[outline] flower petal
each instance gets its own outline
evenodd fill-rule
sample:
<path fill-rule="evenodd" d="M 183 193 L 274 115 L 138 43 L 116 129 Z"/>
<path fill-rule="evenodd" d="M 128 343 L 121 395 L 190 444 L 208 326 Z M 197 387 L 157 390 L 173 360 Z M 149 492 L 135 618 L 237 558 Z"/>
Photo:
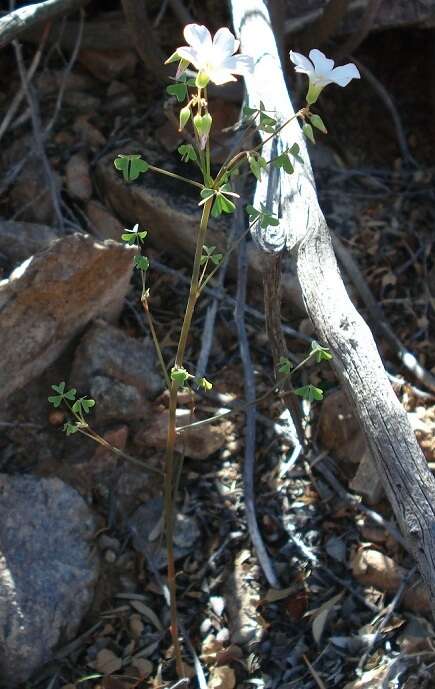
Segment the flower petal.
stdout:
<path fill-rule="evenodd" d="M 180 58 L 187 61 L 193 65 L 196 69 L 201 70 L 202 66 L 202 61 L 201 56 L 196 49 L 186 46 L 182 46 L 184 47 L 177 48 L 177 53 Z"/>
<path fill-rule="evenodd" d="M 222 68 L 223 67 L 219 65 L 219 66 L 209 69 L 207 73 L 211 81 L 216 85 L 221 85 L 228 82 L 233 81 L 237 81 L 232 74 L 230 70 Z"/>
<path fill-rule="evenodd" d="M 294 51 L 290 51 L 289 55 L 291 60 L 295 66 L 295 71 L 301 73 L 310 74 L 314 71 L 314 67 L 310 60 L 303 55 Z"/>
<path fill-rule="evenodd" d="M 214 36 L 213 41 L 213 53 L 223 59 L 228 56 L 231 56 L 238 50 L 240 43 L 234 36 L 228 28 L 224 27 L 218 30 Z"/>
<path fill-rule="evenodd" d="M 247 55 L 240 54 L 228 57 L 220 64 L 221 68 L 229 71 L 234 74 L 247 75 L 253 73 L 254 65 L 253 58 Z"/>
<path fill-rule="evenodd" d="M 314 65 L 316 74 L 320 76 L 329 76 L 330 71 L 334 68 L 334 60 L 327 58 L 324 53 L 317 49 L 312 49 L 309 54 L 309 56 Z"/>
<path fill-rule="evenodd" d="M 331 71 L 329 76 L 331 80 L 339 86 L 344 87 L 353 79 L 361 79 L 360 74 L 356 66 L 352 62 L 342 66 L 337 67 Z"/>
<path fill-rule="evenodd" d="M 190 46 L 198 51 L 210 50 L 212 46 L 212 41 L 210 32 L 204 25 L 192 24 L 188 24 L 184 29 L 184 36 L 187 42 Z"/>

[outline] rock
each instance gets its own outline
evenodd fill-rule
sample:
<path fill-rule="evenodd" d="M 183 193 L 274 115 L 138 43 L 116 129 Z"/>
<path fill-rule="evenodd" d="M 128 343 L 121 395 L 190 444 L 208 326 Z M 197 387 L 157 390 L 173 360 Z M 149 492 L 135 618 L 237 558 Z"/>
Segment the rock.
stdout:
<path fill-rule="evenodd" d="M 177 436 L 176 450 L 184 453 L 187 458 L 202 460 L 209 458 L 226 444 L 233 429 L 232 424 L 227 421 L 216 425 L 208 424 L 187 430 Z M 165 409 L 156 413 L 153 418 L 149 419 L 145 428 L 139 430 L 135 437 L 135 444 L 162 449 L 166 447 L 169 412 Z M 192 416 L 190 409 L 178 408 L 177 413 L 177 426 L 184 426 L 196 420 Z"/>
<path fill-rule="evenodd" d="M 107 206 L 112 208 L 117 216 L 123 221 L 125 227 L 132 226 L 138 223 L 149 231 L 147 239 L 156 249 L 166 251 L 171 247 L 171 252 L 181 258 L 187 258 L 190 267 L 195 247 L 195 230 L 200 220 L 200 211 L 198 207 L 199 196 L 192 192 L 190 186 L 150 172 L 142 176 L 137 182 L 126 184 L 112 162 L 117 154 L 113 152 L 100 160 L 96 168 L 96 181 Z M 177 165 L 177 158 L 168 154 L 161 146 L 149 144 L 144 151 L 144 145 L 140 143 L 133 143 L 118 153 L 132 153 L 143 152 L 143 159 L 167 170 L 189 176 L 192 172 L 193 167 Z M 289 272 L 285 264 L 282 279 L 282 289 L 283 299 L 287 299 L 303 314 L 305 310 L 297 279 Z M 231 218 L 222 216 L 209 222 L 209 242 L 216 246 L 218 250 L 225 250 Z M 249 278 L 255 285 L 262 286 L 262 255 L 250 242 L 248 248 Z M 237 260 L 230 258 L 229 272 L 233 276 L 237 276 Z"/>
<path fill-rule="evenodd" d="M 84 391 L 88 389 L 90 381 L 96 376 L 104 376 L 133 387 L 149 400 L 155 397 L 162 391 L 164 385 L 161 377 L 158 371 L 153 342 L 150 338 L 138 339 L 126 335 L 122 330 L 99 319 L 85 334 L 76 350 L 71 375 L 71 379 L 76 387 Z"/>
<path fill-rule="evenodd" d="M 414 0 L 398 0 L 394 2 L 380 3 L 373 25 L 374 30 L 393 28 L 409 25 L 433 26 L 435 22 L 435 0 L 428 0 L 421 2 Z M 297 31 L 303 28 L 309 33 L 313 21 L 319 17 L 325 5 L 324 0 L 298 0 L 286 4 L 286 15 L 287 19 L 286 26 L 287 31 Z M 334 35 L 340 35 L 355 32 L 355 26 L 360 26 L 363 12 L 367 3 L 350 3 L 350 8 Z M 306 17 L 309 21 L 302 22 Z"/>
<path fill-rule="evenodd" d="M 129 422 L 135 419 L 144 418 L 150 406 L 146 404 L 143 396 L 136 387 L 121 382 L 104 376 L 96 376 L 91 379 L 90 388 L 90 396 L 96 401 L 95 412 L 95 417 L 98 422 L 106 422 L 112 420 Z"/>
<path fill-rule="evenodd" d="M 104 205 L 94 200 L 90 200 L 86 207 L 86 213 L 89 219 L 90 231 L 99 239 L 110 239 L 119 240 L 124 229 L 122 224 L 113 214 L 108 211 Z"/>
<path fill-rule="evenodd" d="M 84 114 L 77 117 L 74 122 L 73 127 L 74 132 L 79 135 L 82 143 L 88 145 L 93 150 L 97 150 L 106 144 L 106 138 L 93 124 L 89 122 L 90 114 Z"/>
<path fill-rule="evenodd" d="M 0 330 L 0 350 L 2 354 L 2 366 L 0 372 L 0 400 L 5 398 L 37 376 L 56 359 L 74 335 L 81 331 L 86 324 L 101 314 L 109 319 L 116 319 L 119 315 L 132 273 L 134 249 L 111 241 L 97 242 L 89 236 L 78 233 L 55 241 L 48 249 L 28 259 L 14 270 L 8 279 L 0 281 L 0 309 L 2 316 L 2 326 Z"/>
<path fill-rule="evenodd" d="M 126 78 L 131 77 L 134 73 L 137 62 L 137 57 L 134 51 L 123 51 L 85 50 L 81 50 L 78 58 L 81 65 L 91 73 L 95 77 L 101 81 L 106 82 L 110 82 L 114 79 Z"/>
<path fill-rule="evenodd" d="M 95 113 L 100 107 L 101 103 L 101 99 L 93 94 L 78 90 L 76 91 L 66 91 L 64 97 L 64 104 L 81 113 Z"/>
<path fill-rule="evenodd" d="M 381 481 L 375 466 L 373 458 L 352 407 L 344 391 L 338 390 L 325 398 L 322 405 L 319 426 L 319 437 L 322 444 L 342 461 L 359 465 L 355 475 L 349 484 L 352 490 L 362 495 L 369 504 L 375 504 L 380 501 L 384 493 Z"/>
<path fill-rule="evenodd" d="M 71 156 L 67 163 L 65 171 L 67 191 L 72 198 L 85 202 L 91 198 L 92 194 L 92 182 L 90 176 L 89 165 L 86 156 L 80 152 Z"/>
<path fill-rule="evenodd" d="M 49 226 L 33 223 L 0 220 L 0 252 L 6 256 L 13 266 L 25 260 L 30 256 L 46 249 L 55 239 L 59 238 L 59 233 L 53 228 Z"/>
<path fill-rule="evenodd" d="M 368 448 L 367 444 L 364 437 L 360 457 L 360 462 L 356 473 L 350 482 L 349 487 L 355 492 L 361 495 L 369 505 L 374 505 L 382 499 L 384 495 L 384 489 L 372 455 Z"/>
<path fill-rule="evenodd" d="M 31 137 L 16 138 L 13 144 L 2 154 L 2 167 L 5 172 L 24 157 L 28 156 L 27 160 L 16 181 L 10 189 L 9 196 L 17 220 L 22 221 L 50 224 L 54 221 L 55 215 L 52 194 L 47 182 L 47 173 L 39 156 L 31 153 L 34 145 Z M 52 174 L 55 187 L 60 191 L 62 185 L 60 177 L 53 169 Z"/>
<path fill-rule="evenodd" d="M 94 517 L 78 493 L 58 479 L 40 479 L 29 476 L 0 476 L 0 685 L 11 687 L 26 681 L 35 670 L 50 660 L 58 642 L 72 639 L 91 603 L 98 572 L 98 563 L 92 541 L 96 528 Z"/>
<path fill-rule="evenodd" d="M 45 70 L 39 74 L 36 81 L 38 92 L 41 96 L 47 96 L 57 94 L 60 88 L 63 87 L 68 91 L 95 91 L 96 82 L 90 75 L 79 72 L 75 70 L 68 73 L 63 70 Z"/>
<path fill-rule="evenodd" d="M 128 523 L 133 535 L 133 544 L 135 549 L 144 554 L 151 560 L 157 569 L 163 569 L 167 563 L 166 547 L 161 536 L 164 530 L 163 519 L 163 502 L 161 498 L 157 498 L 148 501 L 139 507 L 130 518 Z M 195 548 L 200 537 L 199 527 L 194 517 L 178 512 L 175 517 L 174 550 L 175 559 L 180 559 L 186 556 Z"/>
<path fill-rule="evenodd" d="M 362 548 L 356 552 L 351 561 L 353 576 L 361 583 L 366 586 L 372 586 L 379 590 L 389 594 L 395 594 L 408 572 L 391 558 L 376 549 Z M 427 590 L 421 581 L 416 584 L 407 586 L 402 598 L 402 602 L 404 607 L 417 613 L 430 614 L 430 605 Z"/>

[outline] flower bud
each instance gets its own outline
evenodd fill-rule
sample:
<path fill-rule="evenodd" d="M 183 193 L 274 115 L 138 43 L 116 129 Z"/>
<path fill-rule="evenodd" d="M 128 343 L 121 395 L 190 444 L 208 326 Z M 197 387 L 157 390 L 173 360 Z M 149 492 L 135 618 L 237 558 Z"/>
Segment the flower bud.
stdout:
<path fill-rule="evenodd" d="M 196 79 L 196 84 L 197 88 L 204 88 L 208 85 L 209 81 L 209 76 L 204 72 L 200 72 L 197 74 Z"/>
<path fill-rule="evenodd" d="M 191 111 L 189 106 L 184 106 L 186 107 L 181 108 L 179 115 L 179 131 L 182 131 L 189 120 L 191 115 Z"/>
<path fill-rule="evenodd" d="M 202 116 L 197 113 L 194 118 L 194 126 L 198 134 L 200 141 L 201 148 L 204 149 L 206 144 L 211 127 L 212 123 L 212 119 L 211 114 L 207 112 Z"/>

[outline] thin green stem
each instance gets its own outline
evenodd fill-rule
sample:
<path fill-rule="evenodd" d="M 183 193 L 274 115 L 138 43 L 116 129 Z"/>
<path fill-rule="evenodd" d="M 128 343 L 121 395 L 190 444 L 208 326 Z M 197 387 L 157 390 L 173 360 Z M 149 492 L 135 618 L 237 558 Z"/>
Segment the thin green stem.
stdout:
<path fill-rule="evenodd" d="M 144 290 L 142 294 L 141 300 L 153 341 L 156 352 L 163 375 L 168 389 L 169 389 L 170 385 L 170 380 L 164 360 L 162 352 L 155 328 L 153 319 L 151 313 L 149 309 L 149 305 L 145 290 Z"/>
<path fill-rule="evenodd" d="M 280 386 L 275 384 L 261 396 L 248 403 L 241 403 L 234 407 L 211 417 L 175 428 L 177 432 L 182 432 L 189 429 L 204 426 L 232 413 L 240 412 L 267 399 L 273 394 L 280 391 Z M 310 352 L 310 354 L 299 363 L 296 367 L 291 370 L 289 374 L 282 382 L 290 379 L 295 372 L 299 370 L 313 357 L 315 352 Z M 292 390 L 290 390 L 281 392 L 281 396 L 284 397 L 290 394 L 294 394 Z"/>
<path fill-rule="evenodd" d="M 215 185 L 218 186 L 223 176 L 229 171 L 238 167 L 246 156 L 259 150 L 284 129 L 290 122 L 299 117 L 305 117 L 309 111 L 309 107 L 306 106 L 293 115 L 281 125 L 272 133 L 253 148 L 247 151 L 242 151 L 231 158 L 229 162 L 224 164 L 218 174 L 215 180 Z"/>
<path fill-rule="evenodd" d="M 171 172 L 155 166 L 149 164 L 149 170 L 181 181 L 185 182 L 198 188 L 202 190 L 205 186 L 199 182 L 194 181 L 176 173 Z"/>
<path fill-rule="evenodd" d="M 174 489 L 174 457 L 176 437 L 177 385 L 175 381 L 171 381 L 169 392 L 169 414 L 165 465 L 164 488 L 164 517 L 168 563 L 167 570 L 168 585 L 170 596 L 170 606 L 171 634 L 175 655 L 177 671 L 180 678 L 184 675 L 181 649 L 178 637 L 178 631 L 175 560 L 174 555 L 174 504 L 175 500 Z M 195 306 L 199 295 L 199 282 L 201 266 L 201 259 L 213 198 L 204 203 L 196 245 L 189 295 L 180 335 L 175 362 L 176 367 L 182 367 L 189 333 Z"/>

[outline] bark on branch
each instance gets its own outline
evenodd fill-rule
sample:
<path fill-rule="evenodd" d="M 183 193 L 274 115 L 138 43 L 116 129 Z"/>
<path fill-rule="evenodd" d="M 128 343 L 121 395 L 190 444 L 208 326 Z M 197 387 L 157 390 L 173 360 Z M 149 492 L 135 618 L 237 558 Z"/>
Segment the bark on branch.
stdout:
<path fill-rule="evenodd" d="M 416 440 L 406 414 L 391 387 L 370 330 L 349 299 L 337 266 L 329 231 L 319 205 L 309 159 L 299 125 L 294 121 L 283 132 L 278 142 L 278 152 L 296 141 L 299 145 L 305 165 L 296 164 L 294 175 L 279 174 L 271 194 L 267 178 L 257 184 L 254 202 L 271 200 L 274 210 L 280 214 L 281 224 L 273 233 L 258 232 L 253 236 L 261 247 L 275 254 L 287 248 L 293 256 L 306 307 L 321 342 L 331 348 L 335 368 L 354 404 L 356 412 L 372 452 L 387 495 L 406 540 L 429 590 L 432 612 L 435 617 L 435 482 Z M 254 57 L 256 71 L 246 81 L 250 105 L 257 106 L 261 99 L 280 121 L 288 119 L 294 111 L 287 92 L 267 8 L 263 0 L 232 0 L 233 24 L 241 39 L 242 51 Z"/>
<path fill-rule="evenodd" d="M 46 0 L 39 3 L 30 5 L 17 9 L 7 14 L 0 18 L 0 48 L 4 47 L 30 29 L 34 28 L 36 25 L 56 18 L 78 9 L 86 4 L 90 0 Z"/>

